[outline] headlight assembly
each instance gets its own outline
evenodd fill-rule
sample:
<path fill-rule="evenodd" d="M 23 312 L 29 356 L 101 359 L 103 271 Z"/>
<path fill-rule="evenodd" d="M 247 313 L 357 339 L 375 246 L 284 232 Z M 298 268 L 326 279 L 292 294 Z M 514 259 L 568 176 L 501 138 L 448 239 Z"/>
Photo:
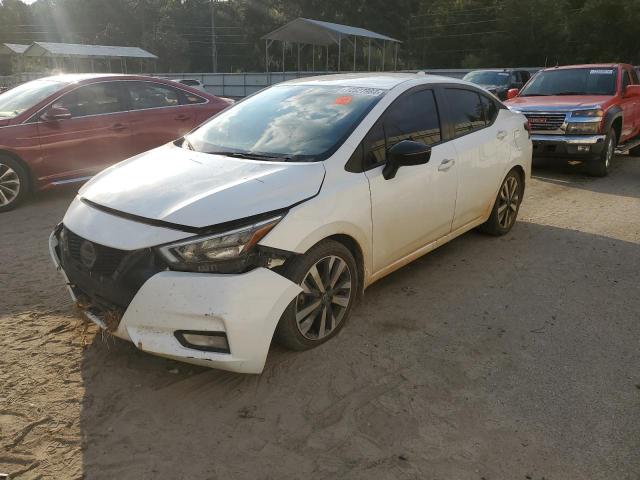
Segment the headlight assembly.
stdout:
<path fill-rule="evenodd" d="M 574 118 L 586 118 L 584 117 L 591 118 L 600 117 L 600 118 L 604 115 L 603 110 L 599 109 L 591 109 L 587 110 L 582 110 L 574 111 L 571 113 L 571 117 Z"/>
<path fill-rule="evenodd" d="M 283 214 L 263 221 L 257 222 L 247 226 L 225 232 L 209 235 L 196 237 L 164 246 L 158 247 L 158 251 L 173 269 L 200 272 L 217 272 L 228 273 L 242 271 L 251 263 L 252 248 L 283 218 Z"/>
<path fill-rule="evenodd" d="M 569 134 L 596 134 L 599 132 L 600 122 L 596 121 L 597 122 L 589 122 L 571 123 L 567 124 L 566 133 Z"/>

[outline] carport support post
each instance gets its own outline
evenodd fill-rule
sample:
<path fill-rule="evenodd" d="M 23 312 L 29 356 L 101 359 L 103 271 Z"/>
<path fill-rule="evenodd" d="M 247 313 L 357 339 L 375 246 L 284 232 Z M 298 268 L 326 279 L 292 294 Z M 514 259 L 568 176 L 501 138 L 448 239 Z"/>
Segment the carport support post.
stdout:
<path fill-rule="evenodd" d="M 298 67 L 297 69 L 299 73 L 300 71 L 300 43 L 298 43 L 297 46 L 297 61 Z"/>
<path fill-rule="evenodd" d="M 371 40 L 369 37 L 368 42 L 368 60 L 367 58 L 368 65 L 367 67 L 368 71 L 371 71 Z"/>
<path fill-rule="evenodd" d="M 267 39 L 265 39 L 265 69 L 266 73 L 269 73 L 269 56 L 268 56 L 269 40 Z"/>
<path fill-rule="evenodd" d="M 337 71 L 340 72 L 341 66 L 341 37 L 339 38 L 338 47 L 338 58 Z"/>
<path fill-rule="evenodd" d="M 329 47 L 327 44 L 326 49 L 326 72 L 330 71 L 329 70 Z"/>
<path fill-rule="evenodd" d="M 386 42 L 387 41 L 383 40 L 382 55 L 382 71 L 386 70 L 385 69 L 385 60 L 386 46 Z"/>
<path fill-rule="evenodd" d="M 357 47 L 357 36 L 354 36 L 354 43 L 353 45 L 354 49 L 353 68 L 354 73 L 356 70 L 356 65 Z"/>
<path fill-rule="evenodd" d="M 397 65 L 398 49 L 398 43 L 395 43 L 394 50 L 394 71 L 398 70 L 397 69 Z"/>
<path fill-rule="evenodd" d="M 283 40 L 282 45 L 282 71 L 284 75 L 285 72 L 285 43 Z M 283 80 L 284 80 L 284 76 L 283 75 Z"/>
<path fill-rule="evenodd" d="M 315 45 L 312 45 L 312 71 L 315 72 Z"/>

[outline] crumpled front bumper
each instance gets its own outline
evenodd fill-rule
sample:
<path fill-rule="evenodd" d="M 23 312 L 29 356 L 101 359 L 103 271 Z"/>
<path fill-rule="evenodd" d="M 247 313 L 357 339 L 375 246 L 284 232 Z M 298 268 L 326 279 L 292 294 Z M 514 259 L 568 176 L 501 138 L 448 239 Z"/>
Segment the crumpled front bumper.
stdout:
<path fill-rule="evenodd" d="M 242 274 L 230 275 L 167 271 L 157 273 L 145 282 L 130 303 L 113 334 L 132 343 L 142 351 L 190 363 L 242 373 L 261 373 L 263 369 L 274 332 L 280 318 L 287 306 L 302 291 L 299 286 L 280 275 L 266 268 L 258 268 Z M 225 332 L 228 341 L 230 353 L 218 353 L 189 348 L 182 345 L 175 336 L 177 330 L 192 330 L 212 332 Z M 49 243 L 50 253 L 56 267 L 63 276 L 73 300 L 77 301 L 79 290 L 69 282 L 56 252 L 57 238 L 52 233 Z M 82 310 L 87 317 L 103 329 L 108 329 L 104 319 L 89 310 Z"/>

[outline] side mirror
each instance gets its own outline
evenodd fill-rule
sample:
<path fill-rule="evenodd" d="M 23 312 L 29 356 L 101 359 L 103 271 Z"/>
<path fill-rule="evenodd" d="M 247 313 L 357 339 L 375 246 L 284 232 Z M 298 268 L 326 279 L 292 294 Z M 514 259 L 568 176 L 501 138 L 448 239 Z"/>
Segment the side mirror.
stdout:
<path fill-rule="evenodd" d="M 508 100 L 516 97 L 519 93 L 519 89 L 517 88 L 512 88 L 507 91 L 507 98 Z"/>
<path fill-rule="evenodd" d="M 624 96 L 625 98 L 634 97 L 639 97 L 640 95 L 640 85 L 628 85 L 625 90 L 624 92 Z"/>
<path fill-rule="evenodd" d="M 71 113 L 67 108 L 59 106 L 52 106 L 46 111 L 44 115 L 41 116 L 41 119 L 45 121 L 56 121 L 60 120 L 71 119 L 72 117 Z"/>
<path fill-rule="evenodd" d="M 419 142 L 408 140 L 402 140 L 390 148 L 387 152 L 387 161 L 383 169 L 383 177 L 387 180 L 394 178 L 398 170 L 402 166 L 411 166 L 424 164 L 429 161 L 431 153 L 431 147 Z"/>

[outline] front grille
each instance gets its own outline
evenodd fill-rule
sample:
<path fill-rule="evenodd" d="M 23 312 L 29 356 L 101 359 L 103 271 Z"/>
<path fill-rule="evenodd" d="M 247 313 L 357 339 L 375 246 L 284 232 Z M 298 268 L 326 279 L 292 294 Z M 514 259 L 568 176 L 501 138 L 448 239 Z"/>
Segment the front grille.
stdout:
<path fill-rule="evenodd" d="M 566 115 L 564 112 L 558 113 L 528 113 L 524 113 L 528 120 L 532 131 L 550 131 L 559 130 L 565 121 Z"/>
<path fill-rule="evenodd" d="M 82 292 L 88 299 L 91 306 L 103 311 L 112 310 L 114 306 L 121 310 L 126 309 L 137 292 L 150 277 L 166 269 L 166 265 L 154 251 L 148 248 L 134 251 L 119 250 L 92 242 L 85 239 L 64 227 L 58 238 L 60 247 L 58 252 L 62 266 L 73 287 Z"/>
<path fill-rule="evenodd" d="M 88 270 L 98 275 L 108 276 L 112 276 L 122 261 L 129 252 L 116 249 L 97 244 L 86 240 L 65 228 L 65 235 L 67 240 L 67 244 L 70 256 L 81 265 Z M 95 253 L 95 260 L 92 264 L 83 261 L 81 249 L 84 242 L 90 243 Z"/>

